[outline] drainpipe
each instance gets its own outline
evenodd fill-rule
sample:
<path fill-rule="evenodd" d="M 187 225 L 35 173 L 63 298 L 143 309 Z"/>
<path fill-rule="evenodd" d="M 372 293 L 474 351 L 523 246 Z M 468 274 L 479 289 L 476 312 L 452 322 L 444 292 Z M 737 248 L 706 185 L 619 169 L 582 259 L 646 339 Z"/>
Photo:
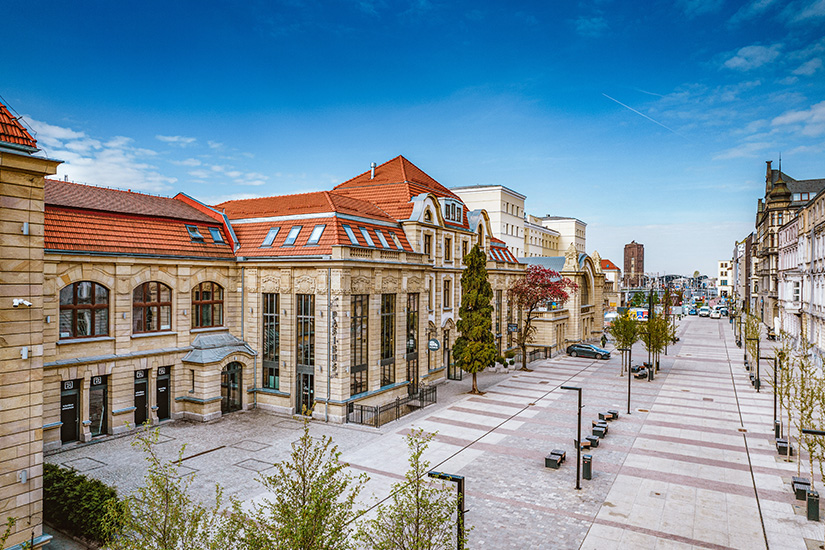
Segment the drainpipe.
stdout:
<path fill-rule="evenodd" d="M 254 378 L 252 386 L 254 390 L 257 380 L 257 352 L 253 357 L 253 376 Z M 257 391 L 253 391 L 253 409 L 257 409 Z"/>
<path fill-rule="evenodd" d="M 331 268 L 328 267 L 327 272 L 327 353 L 327 388 L 325 404 L 325 422 L 329 422 L 329 404 L 331 380 L 330 376 L 331 360 Z"/>
<path fill-rule="evenodd" d="M 241 325 L 241 340 L 244 340 L 244 332 L 245 300 L 245 267 L 242 266 L 241 271 L 242 271 L 241 278 L 241 282 L 242 286 L 241 291 L 241 319 L 240 317 Z"/>

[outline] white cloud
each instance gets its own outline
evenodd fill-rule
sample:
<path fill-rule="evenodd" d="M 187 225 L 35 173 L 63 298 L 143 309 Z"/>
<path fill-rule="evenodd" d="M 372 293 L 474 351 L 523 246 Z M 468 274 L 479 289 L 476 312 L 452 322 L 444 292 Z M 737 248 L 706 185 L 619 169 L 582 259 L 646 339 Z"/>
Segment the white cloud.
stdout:
<path fill-rule="evenodd" d="M 755 0 L 739 9 L 730 20 L 731 24 L 737 24 L 743 21 L 758 17 L 762 15 L 773 5 L 777 4 L 777 0 Z"/>
<path fill-rule="evenodd" d="M 762 66 L 775 60 L 779 55 L 782 45 L 780 44 L 775 44 L 769 47 L 754 45 L 743 47 L 732 57 L 725 61 L 724 67 L 735 70 L 747 71 Z"/>
<path fill-rule="evenodd" d="M 189 175 L 200 179 L 205 179 L 210 178 L 212 174 L 209 171 L 201 169 L 197 169 L 199 170 L 193 170 L 188 172 Z"/>
<path fill-rule="evenodd" d="M 223 147 L 223 143 L 212 141 L 211 140 L 207 142 L 209 147 L 213 149 L 219 149 Z"/>
<path fill-rule="evenodd" d="M 27 118 L 36 132 L 41 143 L 49 149 L 45 152 L 49 156 L 63 161 L 57 170 L 56 177 L 62 179 L 66 176 L 72 181 L 124 189 L 130 189 L 158 193 L 168 191 L 177 180 L 159 173 L 156 167 L 146 162 L 148 158 L 155 156 L 155 152 L 147 149 L 135 147 L 132 139 L 124 136 L 116 136 L 107 140 L 96 139 L 78 131 Z"/>
<path fill-rule="evenodd" d="M 184 166 L 194 167 L 199 166 L 202 164 L 200 160 L 193 158 L 189 158 L 181 161 L 175 161 L 177 160 L 170 161 L 173 165 Z"/>
<path fill-rule="evenodd" d="M 723 0 L 680 0 L 679 3 L 684 11 L 686 16 L 690 18 L 719 11 L 723 4 Z"/>
<path fill-rule="evenodd" d="M 815 0 L 804 8 L 799 10 L 792 19 L 793 22 L 801 22 L 810 19 L 825 16 L 825 0 Z"/>
<path fill-rule="evenodd" d="M 799 80 L 799 78 L 794 76 L 789 76 L 785 78 L 778 81 L 779 84 L 786 85 L 792 85 L 796 84 Z"/>
<path fill-rule="evenodd" d="M 793 72 L 794 75 L 810 76 L 823 67 L 823 63 L 821 58 L 814 58 L 804 63 Z"/>
<path fill-rule="evenodd" d="M 181 147 L 185 147 L 192 144 L 197 140 L 193 137 L 179 136 L 170 136 L 156 135 L 156 139 L 160 140 L 160 141 L 174 145 L 177 145 Z"/>
<path fill-rule="evenodd" d="M 788 131 L 801 133 L 803 135 L 813 137 L 817 137 L 825 134 L 825 100 L 812 106 L 808 109 L 789 111 L 777 117 L 772 120 L 772 126 L 776 128 L 781 128 Z"/>
<path fill-rule="evenodd" d="M 740 158 L 753 158 L 759 156 L 756 154 L 773 146 L 773 143 L 767 142 L 752 142 L 750 143 L 744 143 L 715 155 L 712 160 L 726 160 Z"/>

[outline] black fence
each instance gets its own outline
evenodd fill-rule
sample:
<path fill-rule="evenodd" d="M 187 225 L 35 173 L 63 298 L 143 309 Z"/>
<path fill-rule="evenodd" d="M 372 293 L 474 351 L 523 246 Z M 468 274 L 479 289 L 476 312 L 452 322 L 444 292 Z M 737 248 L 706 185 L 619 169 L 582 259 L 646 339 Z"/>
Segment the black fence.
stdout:
<path fill-rule="evenodd" d="M 539 359 L 546 359 L 551 358 L 552 354 L 552 346 L 542 346 L 534 349 L 528 353 L 529 363 Z"/>
<path fill-rule="evenodd" d="M 347 422 L 377 427 L 396 420 L 407 414 L 437 402 L 437 388 L 433 386 L 421 387 L 416 394 L 403 397 L 382 405 L 371 406 L 349 403 L 347 411 Z"/>

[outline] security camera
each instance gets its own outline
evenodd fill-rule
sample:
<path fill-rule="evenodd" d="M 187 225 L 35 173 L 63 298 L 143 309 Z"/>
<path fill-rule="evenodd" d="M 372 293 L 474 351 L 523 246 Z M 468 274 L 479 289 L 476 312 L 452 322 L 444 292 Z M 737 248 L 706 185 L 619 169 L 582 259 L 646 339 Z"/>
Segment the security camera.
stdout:
<path fill-rule="evenodd" d="M 31 307 L 32 303 L 24 299 L 13 299 L 13 307 L 17 308 L 18 307 L 22 305 L 26 306 L 27 307 Z"/>

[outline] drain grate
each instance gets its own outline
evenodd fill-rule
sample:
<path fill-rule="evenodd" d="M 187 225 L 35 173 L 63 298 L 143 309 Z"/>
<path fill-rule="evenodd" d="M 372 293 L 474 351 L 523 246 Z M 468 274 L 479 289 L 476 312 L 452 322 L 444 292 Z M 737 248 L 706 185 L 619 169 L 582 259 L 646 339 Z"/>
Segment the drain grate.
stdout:
<path fill-rule="evenodd" d="M 647 413 L 650 411 L 647 409 L 640 409 L 642 408 L 636 410 L 639 412 L 642 412 Z"/>
<path fill-rule="evenodd" d="M 747 429 L 745 428 L 738 428 L 738 431 L 741 432 L 747 432 Z"/>
<path fill-rule="evenodd" d="M 706 401 L 713 402 L 713 398 L 704 397 L 703 400 L 704 401 Z"/>

